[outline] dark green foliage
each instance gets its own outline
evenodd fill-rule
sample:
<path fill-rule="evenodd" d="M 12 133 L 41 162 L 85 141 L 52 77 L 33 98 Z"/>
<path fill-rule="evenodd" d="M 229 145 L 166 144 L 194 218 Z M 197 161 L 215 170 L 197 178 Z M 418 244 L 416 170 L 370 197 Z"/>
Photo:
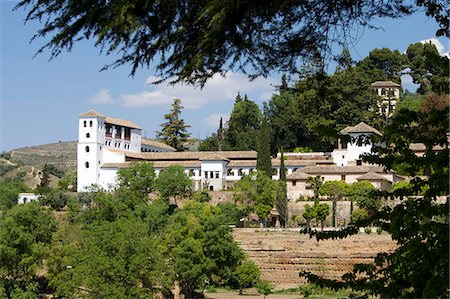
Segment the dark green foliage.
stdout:
<path fill-rule="evenodd" d="M 257 146 L 256 138 L 260 125 L 261 117 L 261 113 L 256 103 L 250 100 L 245 96 L 243 100 L 239 95 L 236 100 L 228 122 L 228 127 L 225 133 L 224 140 L 227 145 L 227 150 L 256 150 Z"/>
<path fill-rule="evenodd" d="M 248 206 L 239 206 L 233 203 L 220 203 L 216 206 L 221 209 L 221 213 L 224 218 L 223 222 L 224 224 L 233 225 L 237 225 L 241 223 L 241 219 L 248 216 L 252 209 Z"/>
<path fill-rule="evenodd" d="M 424 99 L 424 96 L 423 96 L 416 94 L 410 94 L 403 96 L 400 100 L 397 105 L 396 110 L 399 111 L 402 109 L 406 109 L 417 112 L 420 106 Z"/>
<path fill-rule="evenodd" d="M 306 219 L 306 227 L 308 231 L 310 228 L 310 221 L 314 219 L 321 223 L 321 229 L 323 232 L 323 224 L 326 219 L 330 213 L 330 209 L 329 205 L 324 203 L 320 203 L 317 200 L 312 207 L 307 204 L 305 206 L 305 210 L 302 216 Z"/>
<path fill-rule="evenodd" d="M 262 280 L 258 283 L 257 288 L 257 290 L 259 294 L 263 294 L 265 299 L 265 296 L 271 294 L 273 289 L 273 287 L 271 284 L 264 280 Z"/>
<path fill-rule="evenodd" d="M 420 85 L 417 91 L 420 94 L 427 94 L 431 92 L 439 94 L 448 94 L 449 90 L 449 58 L 446 56 L 441 56 L 438 51 L 435 45 L 430 42 L 424 44 L 419 42 L 409 45 L 406 53 L 408 60 L 408 65 L 411 69 L 410 74 L 413 79 L 413 82 Z"/>
<path fill-rule="evenodd" d="M 352 272 L 344 275 L 341 282 L 324 279 L 311 273 L 301 273 L 301 275 L 321 286 L 326 286 L 336 289 L 349 287 L 357 291 L 363 291 L 367 294 L 390 298 L 448 298 L 449 274 L 448 270 L 449 260 L 449 223 L 448 206 L 449 174 L 448 161 L 449 153 L 447 136 L 449 113 L 448 108 L 436 107 L 423 112 L 401 110 L 384 130 L 381 143 L 391 145 L 385 148 L 381 147 L 374 147 L 375 154 L 365 157 L 366 161 L 382 165 L 388 169 L 395 164 L 404 164 L 407 175 L 414 176 L 418 173 L 426 173 L 427 177 L 417 177 L 411 181 L 409 188 L 400 188 L 390 192 L 379 192 L 379 196 L 389 199 L 396 197 L 404 197 L 404 201 L 392 208 L 386 207 L 369 218 L 335 232 L 311 232 L 317 239 L 330 238 L 342 238 L 358 232 L 360 227 L 365 227 L 372 224 L 381 228 L 392 236 L 392 239 L 398 243 L 398 247 L 391 253 L 379 253 L 373 264 L 355 265 Z M 420 157 L 414 155 L 408 144 L 422 142 L 426 148 L 425 155 Z M 421 193 L 424 195 L 420 198 L 414 197 L 406 198 L 406 196 L 415 196 Z M 444 196 L 443 200 L 438 202 L 438 196 Z"/>
<path fill-rule="evenodd" d="M 203 84 L 216 73 L 223 75 L 230 70 L 237 70 L 247 73 L 252 69 L 251 76 L 268 75 L 273 69 L 294 73 L 298 71 L 299 59 L 309 60 L 316 57 L 319 52 L 327 51 L 337 36 L 347 36 L 353 33 L 353 25 L 366 26 L 375 18 L 384 17 L 396 18 L 409 15 L 418 7 L 425 7 L 427 13 L 437 21 L 440 27 L 436 34 L 448 36 L 449 27 L 445 4 L 440 2 L 417 0 L 414 5 L 400 1 L 387 1 L 382 3 L 368 2 L 334 2 L 305 0 L 291 3 L 270 1 L 254 2 L 239 1 L 232 3 L 217 1 L 209 1 L 200 3 L 182 2 L 163 2 L 143 1 L 136 3 L 129 1 L 119 3 L 102 2 L 95 6 L 88 0 L 47 0 L 36 2 L 29 0 L 22 0 L 15 8 L 24 8 L 28 13 L 27 20 L 43 20 L 43 25 L 35 37 L 45 38 L 46 42 L 39 52 L 49 50 L 52 57 L 56 57 L 64 50 L 70 51 L 77 42 L 84 39 L 92 39 L 107 55 L 119 52 L 119 58 L 109 66 L 131 65 L 131 75 L 141 66 L 147 67 L 156 60 L 156 69 L 163 79 L 171 78 L 172 82 L 183 82 Z"/>
<path fill-rule="evenodd" d="M 278 194 L 276 202 L 276 208 L 280 215 L 279 220 L 280 218 L 280 223 L 282 227 L 286 227 L 287 226 L 288 214 L 288 201 L 287 194 L 286 173 L 287 171 L 285 166 L 284 159 L 284 152 L 282 148 L 281 147 L 280 166 L 280 178 L 278 182 L 280 186 L 280 191 Z"/>
<path fill-rule="evenodd" d="M 257 137 L 257 172 L 264 172 L 266 175 L 271 176 L 272 170 L 272 166 L 270 152 L 270 129 L 267 122 L 267 118 L 263 117 L 261 125 Z"/>
<path fill-rule="evenodd" d="M 260 271 L 256 264 L 251 261 L 246 261 L 237 267 L 237 268 L 233 276 L 233 279 L 237 285 L 239 289 L 239 295 L 243 294 L 243 288 L 249 288 L 257 286 L 260 281 Z"/>
<path fill-rule="evenodd" d="M 90 298 L 147 298 L 153 292 L 159 281 L 159 269 L 161 259 L 158 255 L 155 241 L 149 235 L 147 226 L 143 223 L 133 219 L 122 218 L 112 222 L 95 222 L 82 229 L 77 248 L 66 248 L 63 252 L 70 253 L 57 264 L 59 269 L 52 278 L 52 282 L 60 295 L 75 298 L 80 296 Z"/>
<path fill-rule="evenodd" d="M 186 203 L 183 209 L 178 209 L 170 219 L 167 229 L 163 235 L 163 241 L 165 245 L 164 253 L 167 265 L 167 270 L 172 280 L 179 283 L 182 293 L 188 298 L 198 298 L 195 294 L 195 290 L 204 288 L 208 283 L 222 283 L 230 279 L 244 257 L 243 252 L 234 240 L 231 234 L 231 230 L 228 226 L 223 224 L 220 209 L 202 203 L 190 201 Z"/>
<path fill-rule="evenodd" d="M 369 215 L 372 215 L 380 209 L 381 205 L 380 199 L 376 196 L 375 187 L 368 181 L 359 181 L 350 185 L 348 190 L 348 194 L 351 200 L 356 202 L 359 208 L 363 208 L 367 211 Z"/>
<path fill-rule="evenodd" d="M 36 278 L 37 271 L 42 268 L 42 262 L 47 257 L 49 245 L 52 239 L 52 235 L 56 230 L 56 221 L 49 211 L 42 208 L 38 203 L 33 202 L 25 205 L 18 205 L 12 208 L 0 216 L 0 295 L 3 290 L 8 298 L 17 298 L 37 298 L 37 289 L 33 282 Z"/>
<path fill-rule="evenodd" d="M 329 196 L 332 201 L 332 226 L 337 228 L 336 217 L 337 201 L 341 200 L 346 196 L 348 195 L 349 191 L 349 186 L 343 181 L 327 181 L 320 186 L 319 192 L 321 195 L 325 195 Z"/>
<path fill-rule="evenodd" d="M 219 127 L 217 132 L 217 136 L 218 150 L 221 151 L 222 151 L 223 132 L 224 132 L 223 128 L 223 124 L 222 117 L 220 119 Z"/>
<path fill-rule="evenodd" d="M 217 136 L 214 132 L 213 134 L 200 142 L 198 150 L 201 151 L 218 151 L 218 144 L 217 140 L 218 140 Z"/>
<path fill-rule="evenodd" d="M 131 209 L 137 205 L 144 203 L 148 200 L 148 194 L 153 190 L 154 186 L 155 176 L 152 163 L 146 162 L 134 162 L 127 168 L 118 169 L 117 180 L 117 186 L 115 192 L 125 202 Z"/>
<path fill-rule="evenodd" d="M 63 210 L 66 205 L 69 198 L 69 196 L 64 192 L 60 190 L 51 190 L 50 192 L 40 198 L 40 202 L 44 205 L 50 206 L 51 208 L 56 210 L 59 211 Z"/>
<path fill-rule="evenodd" d="M 207 191 L 203 191 L 199 190 L 200 191 L 195 192 L 191 197 L 192 200 L 200 202 L 206 203 L 210 201 L 211 201 L 211 197 L 209 193 Z"/>
<path fill-rule="evenodd" d="M 5 211 L 11 208 L 17 204 L 18 198 L 19 193 L 26 191 L 26 187 L 25 186 L 22 182 L 18 181 L 7 182 L 0 179 L 0 211 Z"/>
<path fill-rule="evenodd" d="M 185 124 L 183 119 L 180 118 L 181 110 L 184 108 L 181 104 L 181 99 L 174 99 L 173 101 L 171 110 L 169 114 L 165 114 L 164 118 L 168 121 L 162 124 L 161 123 L 162 130 L 156 132 L 158 139 L 171 146 L 178 151 L 184 151 L 184 143 L 187 142 L 191 134 L 186 131 L 190 126 Z"/>
<path fill-rule="evenodd" d="M 159 175 L 156 179 L 154 183 L 155 189 L 158 193 L 161 198 L 167 202 L 172 199 L 176 202 L 180 199 L 187 197 L 191 194 L 193 186 L 191 179 L 184 173 L 184 167 L 177 165 L 171 165 L 159 173 Z"/>

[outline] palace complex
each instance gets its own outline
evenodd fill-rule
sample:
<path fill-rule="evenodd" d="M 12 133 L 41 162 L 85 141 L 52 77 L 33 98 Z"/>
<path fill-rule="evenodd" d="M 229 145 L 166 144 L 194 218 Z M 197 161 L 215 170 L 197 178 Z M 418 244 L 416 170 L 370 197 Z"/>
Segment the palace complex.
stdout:
<path fill-rule="evenodd" d="M 185 172 L 192 179 L 195 190 L 224 190 L 232 188 L 235 182 L 256 170 L 257 152 L 253 151 L 178 152 L 173 148 L 163 143 L 146 139 L 141 136 L 142 129 L 132 122 L 103 115 L 93 110 L 79 115 L 79 132 L 77 162 L 77 192 L 87 191 L 93 184 L 110 191 L 116 183 L 117 171 L 122 168 L 129 167 L 132 162 L 139 161 L 147 161 L 152 163 L 156 176 L 169 165 L 179 165 L 185 168 Z M 381 135 L 380 131 L 362 122 L 357 125 L 345 128 L 340 133 L 347 136 L 347 142 L 338 141 L 337 148 L 332 152 L 296 153 L 285 153 L 285 166 L 287 170 L 287 181 L 288 197 L 295 200 L 300 196 L 309 197 L 313 195 L 306 182 L 307 178 L 313 176 L 319 176 L 323 181 L 340 180 L 351 183 L 361 180 L 367 180 L 380 189 L 388 189 L 396 182 L 403 179 L 392 172 L 385 172 L 382 167 L 364 164 L 361 160 L 361 155 L 372 151 L 372 143 L 369 138 L 374 135 Z M 279 179 L 280 169 L 280 155 L 272 159 L 273 179 Z M 366 142 L 359 142 L 362 138 Z"/>

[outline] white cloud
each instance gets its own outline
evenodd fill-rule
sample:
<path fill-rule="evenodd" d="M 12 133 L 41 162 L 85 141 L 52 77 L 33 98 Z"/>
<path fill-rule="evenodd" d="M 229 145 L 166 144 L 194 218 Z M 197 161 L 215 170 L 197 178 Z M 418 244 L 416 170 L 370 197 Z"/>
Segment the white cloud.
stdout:
<path fill-rule="evenodd" d="M 88 99 L 89 103 L 92 104 L 110 104 L 114 103 L 114 101 L 111 96 L 110 93 L 109 89 L 102 89 L 96 94 Z"/>
<path fill-rule="evenodd" d="M 444 51 L 445 49 L 444 45 L 437 39 L 435 38 L 429 38 L 431 39 L 427 39 L 419 41 L 419 42 L 423 44 L 427 43 L 431 43 L 435 45 L 440 55 L 445 55 Z"/>
<path fill-rule="evenodd" d="M 249 98 L 257 102 L 268 101 L 274 90 L 275 81 L 271 79 L 258 78 L 251 82 L 243 75 L 229 72 L 225 78 L 217 74 L 207 82 L 203 89 L 193 87 L 189 85 L 179 84 L 172 86 L 163 83 L 159 85 L 153 85 L 149 86 L 150 91 L 145 91 L 135 94 L 126 94 L 122 95 L 122 101 L 125 106 L 132 107 L 157 106 L 167 106 L 175 98 L 180 98 L 185 109 L 198 109 L 215 102 L 220 102 L 234 100 L 238 92 L 242 94 L 248 94 Z M 150 85 L 153 82 L 157 81 L 159 78 L 151 76 L 145 82 Z"/>
<path fill-rule="evenodd" d="M 219 126 L 220 118 L 222 118 L 224 128 L 226 124 L 230 117 L 230 115 L 228 114 L 212 114 L 202 120 L 202 122 L 210 128 L 216 128 L 216 130 Z"/>

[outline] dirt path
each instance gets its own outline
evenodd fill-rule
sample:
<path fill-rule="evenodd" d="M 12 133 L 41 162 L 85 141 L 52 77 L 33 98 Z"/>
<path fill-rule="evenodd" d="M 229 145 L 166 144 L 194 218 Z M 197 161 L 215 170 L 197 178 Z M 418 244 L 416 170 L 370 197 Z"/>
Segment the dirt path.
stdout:
<path fill-rule="evenodd" d="M 211 299 L 264 299 L 263 295 L 255 294 L 250 294 L 238 295 L 238 293 L 206 293 L 205 292 L 206 298 Z M 271 294 L 264 297 L 267 299 L 296 299 L 303 298 L 302 295 L 287 295 Z"/>

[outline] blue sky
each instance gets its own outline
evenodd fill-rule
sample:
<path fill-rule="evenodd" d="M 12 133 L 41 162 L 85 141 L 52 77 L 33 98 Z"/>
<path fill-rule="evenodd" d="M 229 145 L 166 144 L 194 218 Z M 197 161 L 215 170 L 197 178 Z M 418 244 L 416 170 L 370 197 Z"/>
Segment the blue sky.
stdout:
<path fill-rule="evenodd" d="M 192 137 L 202 138 L 217 130 L 219 119 L 222 115 L 226 119 L 232 109 L 236 93 L 246 94 L 260 105 L 269 99 L 279 81 L 279 73 L 267 79 L 261 78 L 250 83 L 242 74 L 231 73 L 225 78 L 215 77 L 201 90 L 186 86 L 149 85 L 154 79 L 154 69 L 140 69 L 133 78 L 129 76 L 130 67 L 126 66 L 100 72 L 103 66 L 114 61 L 113 57 L 104 56 L 91 42 L 85 41 L 75 45 L 71 53 L 64 53 L 49 62 L 49 53 L 43 53 L 33 58 L 38 48 L 43 44 L 43 40 L 29 41 L 39 27 L 39 23 L 24 23 L 25 12 L 11 10 L 18 1 L 1 1 L 0 6 L 0 59 L 0 151 L 6 151 L 19 147 L 37 145 L 61 141 L 73 141 L 77 139 L 77 121 L 78 115 L 88 110 L 93 109 L 105 115 L 131 120 L 141 126 L 146 136 L 152 139 L 163 121 L 163 114 L 168 112 L 173 98 L 180 98 L 185 106 L 182 115 L 186 122 L 192 126 L 190 130 Z M 434 20 L 426 17 L 423 12 L 400 20 L 381 19 L 374 23 L 384 30 L 364 30 L 360 35 L 359 40 L 350 47 L 353 59 L 359 60 L 365 57 L 372 49 L 386 47 L 404 52 L 410 43 L 434 38 L 437 26 Z M 438 46 L 442 53 L 449 51 L 448 39 L 438 38 Z M 413 86 L 406 77 L 402 87 L 413 90 Z"/>

